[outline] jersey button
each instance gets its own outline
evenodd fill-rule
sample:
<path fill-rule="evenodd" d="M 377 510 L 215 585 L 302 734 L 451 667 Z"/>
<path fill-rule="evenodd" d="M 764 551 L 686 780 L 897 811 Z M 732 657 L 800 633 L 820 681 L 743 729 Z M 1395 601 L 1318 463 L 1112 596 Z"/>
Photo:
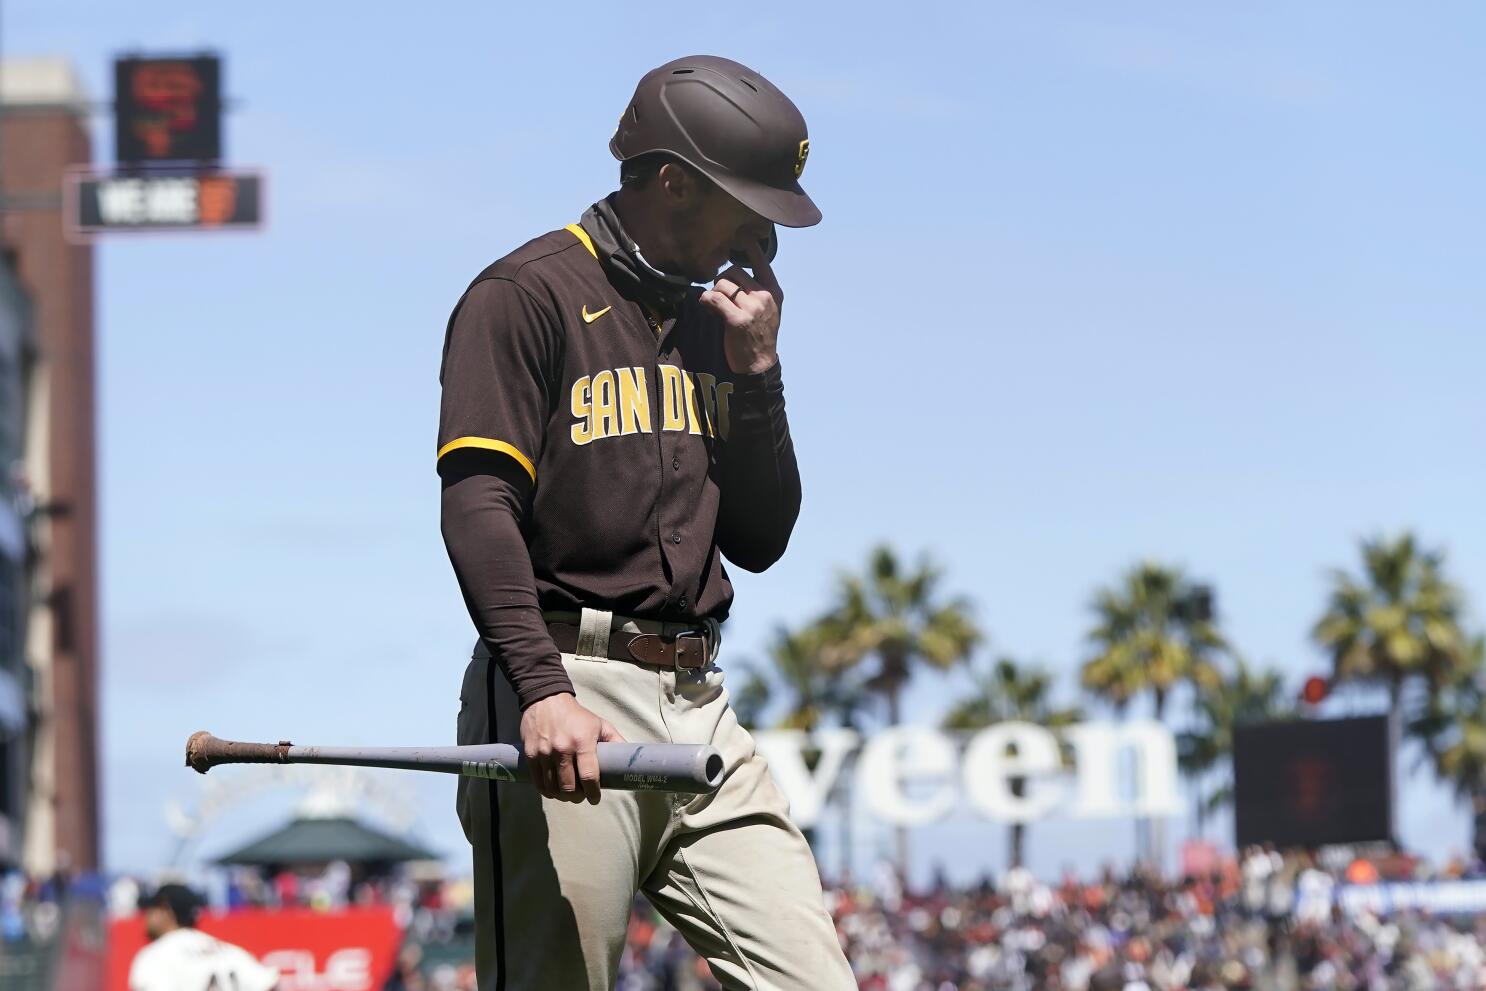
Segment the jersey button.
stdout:
<path fill-rule="evenodd" d="M 671 542 L 674 544 L 679 544 L 683 540 L 679 531 L 673 531 L 670 536 Z"/>
<path fill-rule="evenodd" d="M 679 457 L 673 457 L 671 464 L 672 468 L 679 471 L 680 465 Z"/>
<path fill-rule="evenodd" d="M 688 601 L 686 596 L 682 596 L 678 602 L 678 606 L 681 610 L 685 610 L 687 607 Z"/>

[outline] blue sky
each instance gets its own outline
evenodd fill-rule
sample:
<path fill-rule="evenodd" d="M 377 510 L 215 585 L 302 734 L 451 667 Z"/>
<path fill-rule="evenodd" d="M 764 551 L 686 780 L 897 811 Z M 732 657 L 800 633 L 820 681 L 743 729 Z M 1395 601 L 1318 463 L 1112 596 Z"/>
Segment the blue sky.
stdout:
<path fill-rule="evenodd" d="M 855 5 L 831 8 L 767 3 L 642 16 L 637 5 L 381 5 L 262 8 L 16 1 L 4 9 L 7 54 L 69 56 L 102 102 L 114 52 L 214 47 L 226 55 L 228 158 L 267 170 L 269 226 L 261 233 L 108 240 L 99 247 L 98 293 L 104 546 L 106 857 L 113 868 L 155 869 L 171 854 L 162 807 L 200 801 L 200 783 L 179 765 L 188 732 L 312 742 L 427 742 L 450 738 L 470 630 L 438 536 L 433 452 L 440 340 L 447 311 L 474 272 L 529 237 L 572 221 L 617 178 L 605 143 L 635 81 L 648 67 L 689 51 L 723 54 L 754 66 L 794 97 L 809 121 L 812 151 L 804 181 L 826 214 L 819 229 L 785 233 L 776 269 L 789 295 L 780 347 L 807 496 L 789 555 L 765 576 L 740 575 L 728 655 L 757 655 L 772 625 L 803 618 L 824 604 L 831 576 L 881 540 L 934 554 L 978 608 L 996 648 L 1071 674 L 1083 656 L 1089 593 L 1143 556 L 1178 563 L 1216 586 L 1224 628 L 1248 655 L 1299 678 L 1323 664 L 1306 635 L 1323 601 L 1326 568 L 1353 562 L 1359 537 L 1409 526 L 1440 547 L 1484 618 L 1486 555 L 1481 250 L 1486 142 L 1478 123 L 1484 10 L 1469 2 L 1412 8 L 1380 3 Z M 1403 839 L 1438 855 L 1464 845 L 1467 816 L 1419 774 L 1403 789 Z M 1134 830 L 1058 824 L 1032 830 L 1034 868 L 1127 856 Z M 449 781 L 395 777 L 430 844 L 463 857 Z M 289 791 L 239 803 L 194 850 L 210 854 L 282 817 Z M 960 871 L 1000 864 L 1003 830 L 964 816 L 942 826 L 932 844 L 965 843 Z M 912 693 L 915 718 L 933 721 L 964 683 L 928 677 Z M 95 159 L 111 157 L 109 123 L 95 123 Z"/>

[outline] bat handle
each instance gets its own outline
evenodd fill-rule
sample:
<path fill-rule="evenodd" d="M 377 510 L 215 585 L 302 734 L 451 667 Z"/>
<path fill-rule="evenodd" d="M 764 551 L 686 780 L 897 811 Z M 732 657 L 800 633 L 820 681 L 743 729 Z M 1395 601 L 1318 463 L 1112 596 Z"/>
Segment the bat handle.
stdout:
<path fill-rule="evenodd" d="M 186 750 L 186 765 L 203 774 L 216 765 L 227 763 L 287 763 L 287 749 L 292 745 L 288 740 L 274 744 L 247 743 L 220 739 L 205 731 L 199 731 L 188 738 Z"/>

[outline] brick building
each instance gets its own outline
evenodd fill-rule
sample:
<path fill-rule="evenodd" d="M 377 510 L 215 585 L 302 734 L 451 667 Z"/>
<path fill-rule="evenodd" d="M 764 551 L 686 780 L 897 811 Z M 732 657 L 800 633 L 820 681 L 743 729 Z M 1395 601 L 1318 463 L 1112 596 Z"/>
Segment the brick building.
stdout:
<path fill-rule="evenodd" d="M 10 740 L 10 788 L 20 799 L 22 864 L 35 873 L 47 873 L 62 865 L 88 871 L 99 867 L 98 727 L 99 635 L 93 255 L 91 246 L 70 243 L 64 238 L 61 211 L 62 176 L 67 165 L 91 164 L 90 103 L 70 63 L 60 59 L 27 59 L 0 63 L 0 244 L 30 313 L 30 356 L 13 374 L 0 357 L 0 430 L 6 480 L 0 487 L 0 501 L 18 506 L 25 551 L 14 584 L 21 615 L 16 626 L 27 726 Z M 4 666 L 7 581 L 5 576 L 4 509 L 0 507 L 0 666 Z M 9 387 L 22 390 L 18 400 L 3 397 Z"/>

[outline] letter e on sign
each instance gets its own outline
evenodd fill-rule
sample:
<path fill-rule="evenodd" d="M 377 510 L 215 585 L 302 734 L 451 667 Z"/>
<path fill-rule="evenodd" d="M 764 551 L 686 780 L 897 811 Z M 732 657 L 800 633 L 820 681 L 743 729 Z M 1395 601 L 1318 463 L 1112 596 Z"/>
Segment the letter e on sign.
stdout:
<path fill-rule="evenodd" d="M 1024 722 L 1005 722 L 981 731 L 971 740 L 964 757 L 964 782 L 971 804 L 988 817 L 1015 822 L 1029 822 L 1046 814 L 1059 799 L 1058 790 L 1049 786 L 1049 782 L 1036 780 L 1060 772 L 1061 764 L 1058 743 L 1052 732 L 1041 726 Z M 1026 781 L 1022 796 L 1015 794 L 1011 787 L 1014 777 Z"/>
<path fill-rule="evenodd" d="M 372 991 L 371 964 L 371 954 L 367 949 L 358 947 L 340 949 L 329 957 L 326 967 L 326 976 L 329 988 L 335 991 Z"/>
<path fill-rule="evenodd" d="M 277 991 L 374 991 L 371 971 L 372 955 L 369 949 L 362 947 L 349 947 L 332 952 L 326 960 L 323 971 L 318 967 L 314 952 L 307 949 L 285 949 L 272 951 L 263 957 L 264 965 L 281 971 L 281 979 Z"/>
<path fill-rule="evenodd" d="M 918 727 L 898 726 L 878 734 L 865 747 L 859 761 L 859 779 L 864 788 L 869 809 L 894 825 L 913 826 L 933 821 L 947 815 L 956 803 L 956 793 L 951 781 L 956 766 L 956 750 L 952 741 L 939 731 Z M 910 795 L 906 786 L 914 778 L 921 783 L 938 785 L 931 790 L 919 787 Z"/>

